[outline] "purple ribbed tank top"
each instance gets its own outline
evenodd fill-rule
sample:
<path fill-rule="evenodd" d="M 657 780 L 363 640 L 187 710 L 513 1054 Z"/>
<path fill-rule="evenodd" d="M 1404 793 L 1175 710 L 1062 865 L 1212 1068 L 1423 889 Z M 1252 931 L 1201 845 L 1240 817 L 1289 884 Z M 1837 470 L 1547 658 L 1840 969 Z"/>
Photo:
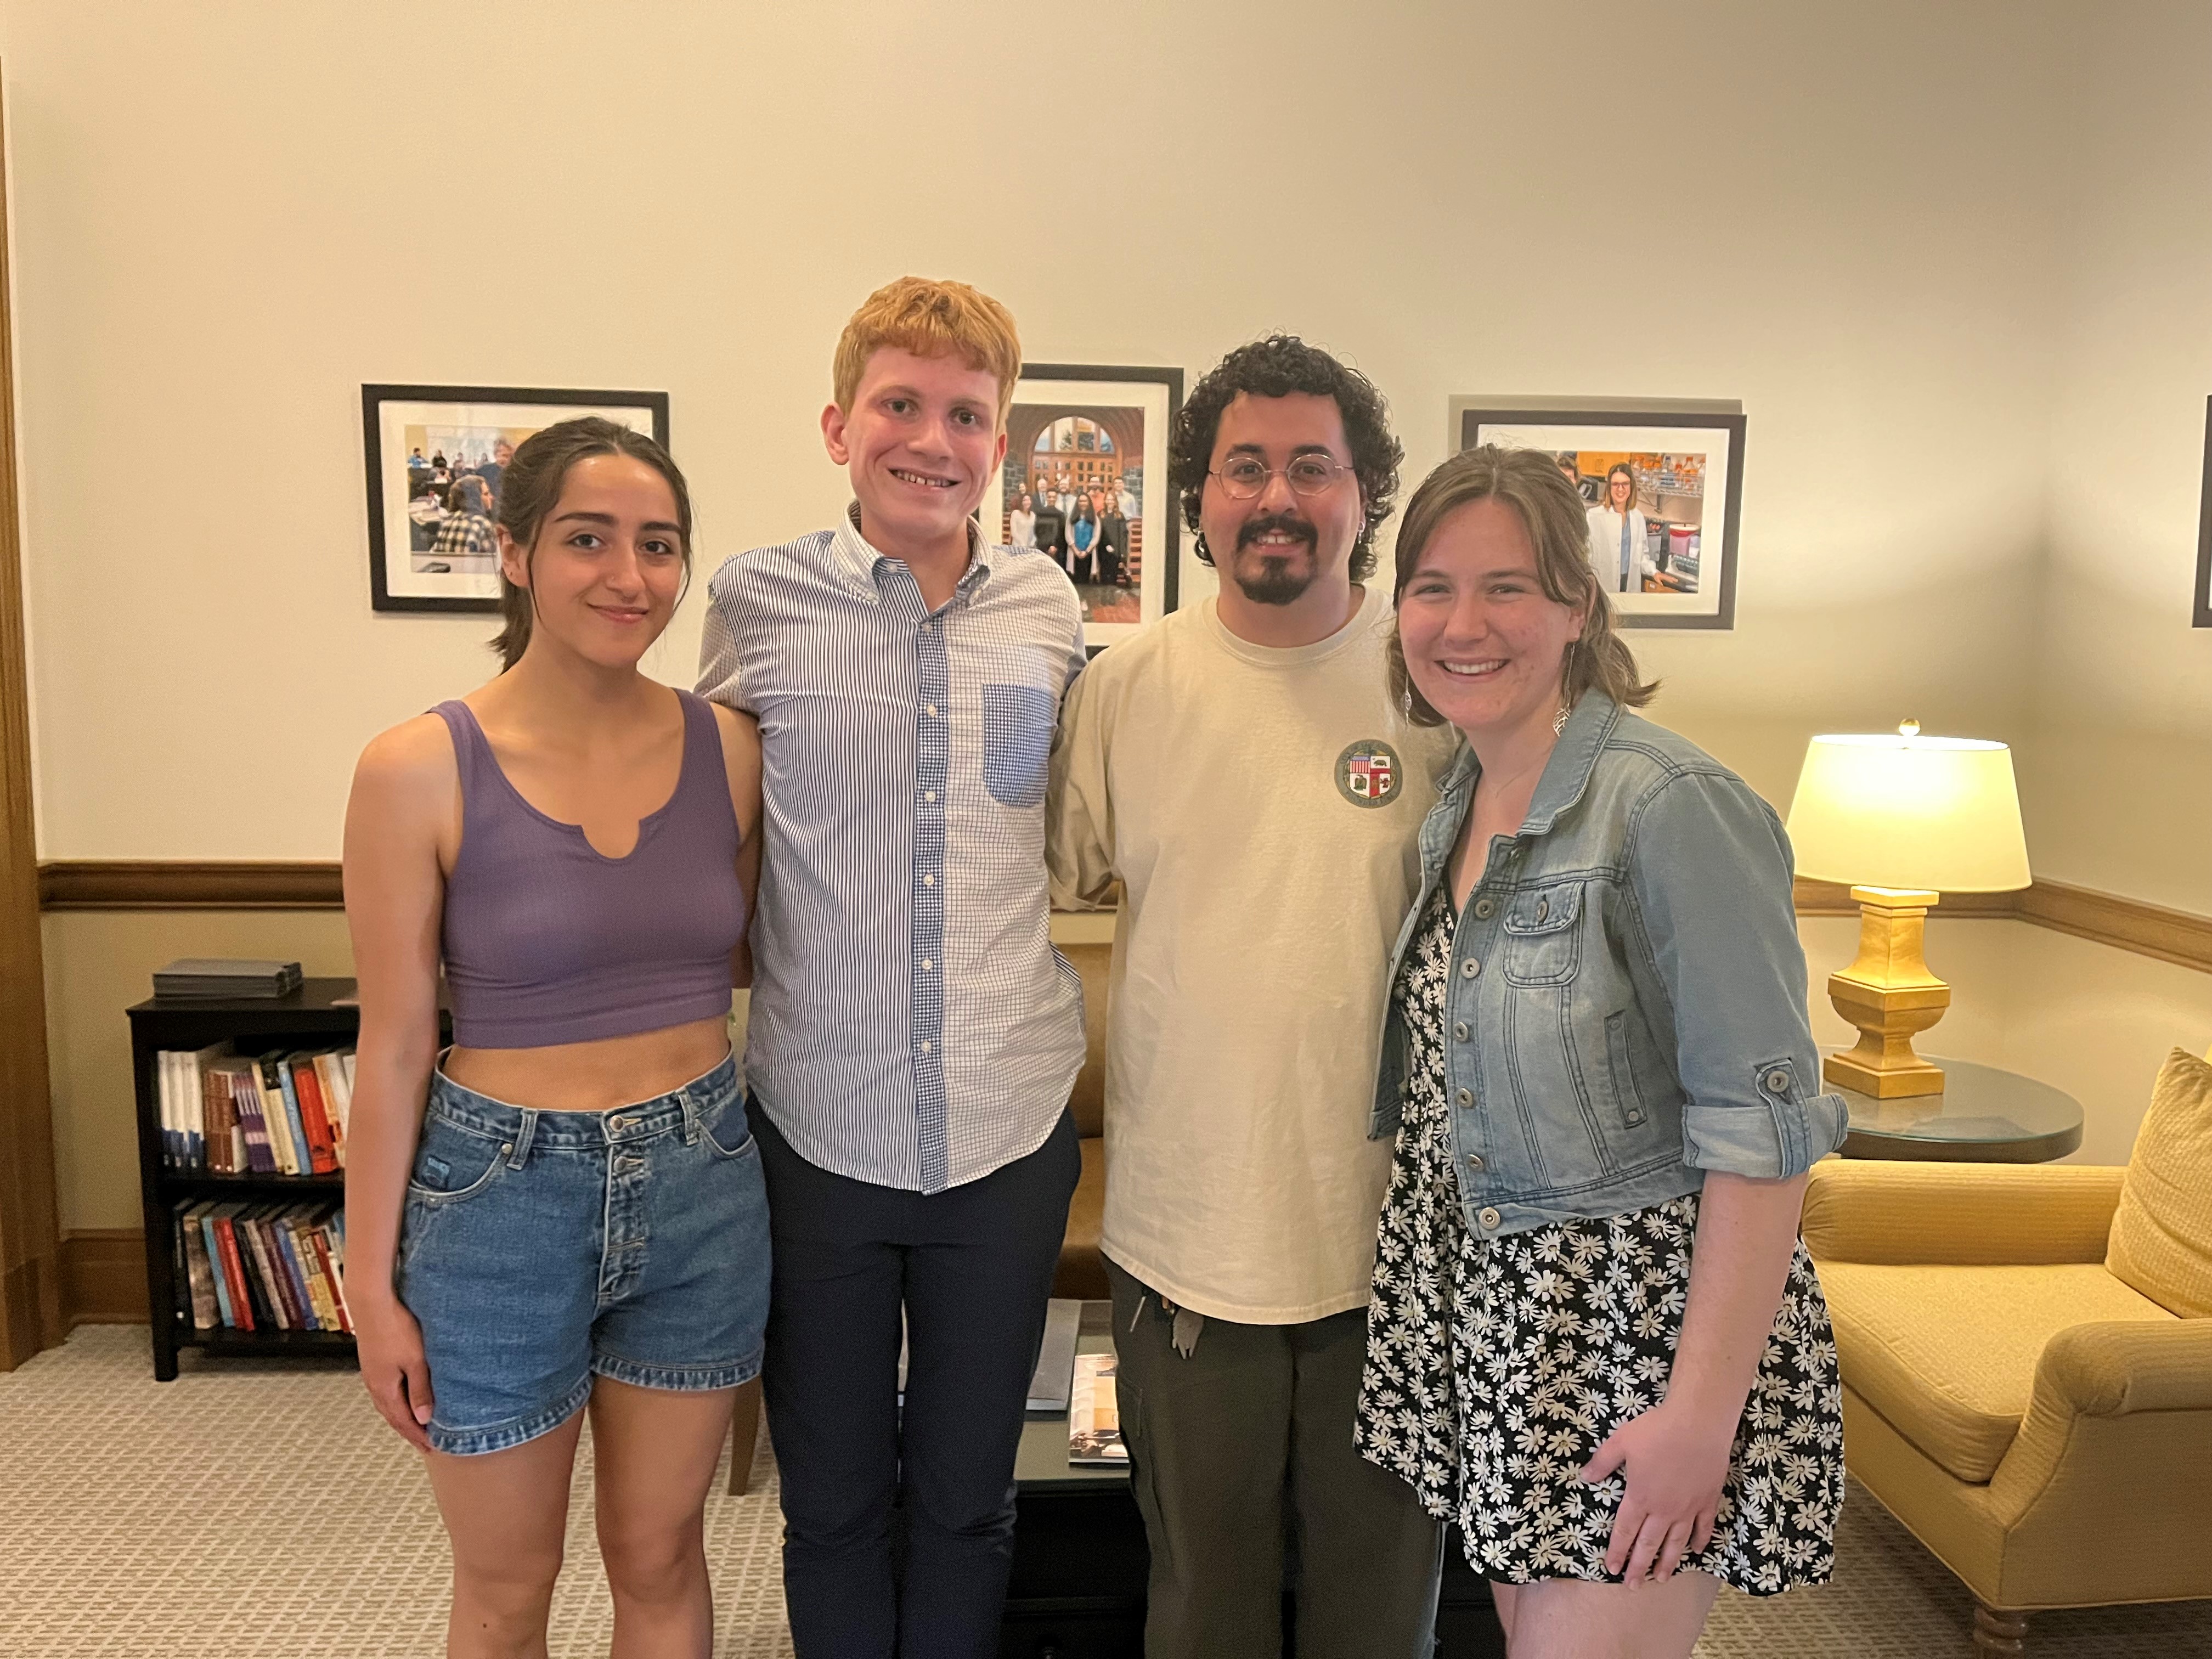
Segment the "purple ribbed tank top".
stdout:
<path fill-rule="evenodd" d="M 454 742 L 463 795 L 464 836 L 444 896 L 442 946 L 457 1044 L 485 1048 L 530 1048 L 610 1037 L 727 1015 L 732 1002 L 730 955 L 744 936 L 748 908 L 735 869 L 740 837 L 714 715 L 703 699 L 678 690 L 685 725 L 679 780 L 669 801 L 640 822 L 637 844 L 626 858 L 611 859 L 594 849 L 579 825 L 559 823 L 532 807 L 507 778 L 471 711 L 459 700 L 437 705 Z"/>

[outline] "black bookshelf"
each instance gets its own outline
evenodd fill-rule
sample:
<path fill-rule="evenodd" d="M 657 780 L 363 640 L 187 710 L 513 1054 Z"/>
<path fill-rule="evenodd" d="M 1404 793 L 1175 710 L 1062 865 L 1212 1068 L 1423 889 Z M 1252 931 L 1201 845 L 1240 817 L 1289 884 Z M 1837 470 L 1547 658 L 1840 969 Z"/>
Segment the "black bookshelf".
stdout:
<path fill-rule="evenodd" d="M 179 1349 L 195 1346 L 213 1357 L 352 1356 L 354 1340 L 343 1333 L 271 1330 L 198 1329 L 178 1312 L 173 1218 L 179 1203 L 225 1200 L 342 1200 L 343 1175 L 289 1176 L 263 1174 L 233 1176 L 172 1170 L 164 1161 L 155 1055 L 165 1049 L 194 1051 L 226 1040 L 241 1054 L 271 1049 L 349 1045 L 358 1034 L 358 1010 L 338 1003 L 355 994 L 354 980 L 314 977 L 283 997 L 206 1000 L 155 997 L 130 1008 L 141 1184 L 147 1245 L 147 1275 L 155 1378 L 166 1382 L 177 1376 Z"/>

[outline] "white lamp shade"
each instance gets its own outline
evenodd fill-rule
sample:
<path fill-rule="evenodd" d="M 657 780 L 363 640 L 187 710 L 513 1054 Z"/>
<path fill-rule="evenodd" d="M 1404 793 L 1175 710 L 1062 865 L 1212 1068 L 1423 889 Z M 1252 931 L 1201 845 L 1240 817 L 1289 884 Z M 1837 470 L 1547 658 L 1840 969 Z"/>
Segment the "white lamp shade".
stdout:
<path fill-rule="evenodd" d="M 2009 749 L 1996 741 L 1891 734 L 1820 735 L 1811 739 L 1787 822 L 1799 873 L 1811 878 L 1856 884 L 1945 891 L 1999 891 L 2026 888 L 2032 880 Z"/>

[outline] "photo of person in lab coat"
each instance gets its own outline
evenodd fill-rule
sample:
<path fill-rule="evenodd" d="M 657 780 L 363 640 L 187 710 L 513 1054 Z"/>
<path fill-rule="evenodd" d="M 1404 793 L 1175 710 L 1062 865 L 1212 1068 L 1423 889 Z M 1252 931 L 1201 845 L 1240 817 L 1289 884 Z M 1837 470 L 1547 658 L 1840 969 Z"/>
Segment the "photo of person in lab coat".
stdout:
<path fill-rule="evenodd" d="M 1590 533 L 1589 556 L 1602 586 L 1613 593 L 1637 593 L 1645 591 L 1645 578 L 1658 579 L 1659 570 L 1648 549 L 1646 515 L 1637 506 L 1638 482 L 1633 466 L 1620 461 L 1608 469 L 1601 501 L 1586 513 Z"/>

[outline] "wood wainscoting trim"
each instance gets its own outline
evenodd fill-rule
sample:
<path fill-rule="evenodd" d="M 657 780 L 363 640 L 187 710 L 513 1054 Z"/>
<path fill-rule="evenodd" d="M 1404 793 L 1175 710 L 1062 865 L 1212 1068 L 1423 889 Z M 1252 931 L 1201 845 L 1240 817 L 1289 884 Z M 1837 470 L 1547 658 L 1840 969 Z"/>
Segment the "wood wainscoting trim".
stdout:
<path fill-rule="evenodd" d="M 1946 893 L 1931 915 L 1936 918 L 2015 920 L 2197 970 L 2212 973 L 2212 918 L 2038 878 L 2028 889 L 2001 893 Z M 1798 878 L 1794 887 L 1795 908 L 1800 916 L 1855 916 L 1859 913 L 1844 884 Z"/>
<path fill-rule="evenodd" d="M 60 1249 L 63 1310 L 65 1325 L 71 1329 L 80 1323 L 146 1323 L 149 1318 L 144 1233 L 135 1229 L 77 1229 L 63 1236 Z"/>
<path fill-rule="evenodd" d="M 46 862 L 40 869 L 42 908 L 48 909 L 118 909 L 240 908 L 333 909 L 343 908 L 341 867 L 336 861 L 268 862 L 227 861 L 85 860 Z"/>
<path fill-rule="evenodd" d="M 2038 879 L 2032 887 L 2013 896 L 2019 918 L 2048 928 L 2201 971 L 2212 972 L 2212 918 L 2057 882 Z"/>
<path fill-rule="evenodd" d="M 41 908 L 52 910 L 217 908 L 342 909 L 341 866 L 335 861 L 78 860 L 46 862 L 38 869 Z M 2200 971 L 2212 972 L 2212 918 L 2039 878 L 2030 888 L 2014 893 L 1946 893 L 1936 914 L 1939 918 L 2017 920 Z M 1800 916 L 1850 917 L 1859 914 L 1844 884 L 1801 878 L 1795 883 L 1794 907 Z"/>

